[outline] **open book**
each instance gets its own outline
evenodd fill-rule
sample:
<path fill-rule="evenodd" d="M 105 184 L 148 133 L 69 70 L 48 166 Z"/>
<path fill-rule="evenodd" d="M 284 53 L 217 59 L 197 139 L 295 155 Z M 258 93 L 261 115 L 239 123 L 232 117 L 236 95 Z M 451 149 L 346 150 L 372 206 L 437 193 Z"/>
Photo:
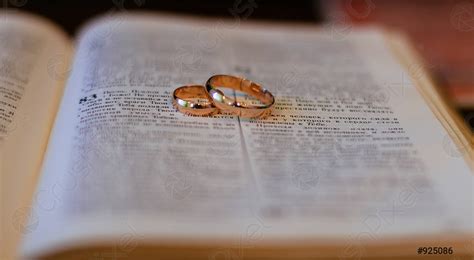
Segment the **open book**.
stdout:
<path fill-rule="evenodd" d="M 18 13 L 4 15 L 0 24 L 0 75 L 2 95 L 0 99 L 2 228 L 1 257 L 71 257 L 93 259 L 156 256 L 184 259 L 233 259 L 323 256 L 341 258 L 372 256 L 416 256 L 420 247 L 448 247 L 453 255 L 473 254 L 473 204 L 472 149 L 468 131 L 445 103 L 404 37 L 375 28 L 364 29 L 244 23 L 239 20 L 221 21 L 143 13 L 107 16 L 91 21 L 73 41 L 55 26 L 40 18 Z M 271 117 L 261 120 L 242 119 L 234 116 L 194 117 L 181 114 L 172 107 L 171 94 L 175 87 L 187 84 L 202 84 L 213 74 L 239 75 L 261 84 L 276 96 L 276 107 Z"/>

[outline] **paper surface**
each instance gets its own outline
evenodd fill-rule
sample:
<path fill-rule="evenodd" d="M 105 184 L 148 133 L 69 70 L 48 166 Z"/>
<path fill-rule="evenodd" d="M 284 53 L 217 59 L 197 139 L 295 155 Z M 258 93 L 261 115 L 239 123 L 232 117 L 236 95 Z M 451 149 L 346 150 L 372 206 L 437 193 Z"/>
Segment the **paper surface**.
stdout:
<path fill-rule="evenodd" d="M 30 214 L 31 206 L 31 198 L 35 188 L 48 139 L 64 85 L 64 81 L 67 76 L 69 59 L 71 50 L 69 41 L 63 33 L 47 21 L 37 17 L 13 11 L 4 11 L 0 17 L 0 162 L 0 259 L 16 259 L 17 247 L 22 236 L 29 233 L 35 228 L 36 216 Z"/>
<path fill-rule="evenodd" d="M 342 241 L 355 237 L 367 243 L 408 236 L 472 235 L 472 206 L 472 177 L 466 164 L 449 146 L 451 140 L 415 89 L 407 73 L 396 61 L 380 32 L 374 29 L 350 31 L 341 36 L 325 29 L 277 27 L 147 16 L 130 15 L 106 18 L 89 26 L 80 36 L 73 68 L 59 113 L 36 198 L 35 213 L 39 216 L 38 227 L 30 233 L 24 245 L 24 255 L 41 254 L 68 247 L 116 240 L 131 233 L 137 241 L 187 241 L 216 242 L 237 239 L 257 224 L 263 236 L 247 244 L 271 244 L 280 240 L 311 241 L 330 239 Z M 182 115 L 171 106 L 171 94 L 175 87 L 187 84 L 203 84 L 212 74 L 229 74 L 247 77 L 272 91 L 277 100 L 274 114 L 266 120 L 251 120 L 228 116 L 201 118 Z"/>

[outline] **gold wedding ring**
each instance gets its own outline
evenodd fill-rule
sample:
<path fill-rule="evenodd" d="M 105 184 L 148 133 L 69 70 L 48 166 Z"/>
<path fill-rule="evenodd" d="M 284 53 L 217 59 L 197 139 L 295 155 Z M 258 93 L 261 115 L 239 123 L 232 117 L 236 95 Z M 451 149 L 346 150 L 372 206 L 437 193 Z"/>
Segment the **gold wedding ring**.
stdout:
<path fill-rule="evenodd" d="M 272 109 L 275 102 L 274 96 L 267 90 L 263 88 L 258 84 L 246 79 L 234 76 L 226 75 L 214 75 L 206 81 L 206 86 L 198 85 L 187 85 L 179 87 L 173 91 L 173 105 L 179 111 L 187 115 L 204 116 L 212 115 L 221 112 L 247 118 L 264 118 L 271 114 Z M 262 104 L 247 104 L 229 97 L 224 94 L 219 88 L 227 88 L 242 92 L 258 100 Z M 253 103 L 251 100 L 247 103 Z"/>
<path fill-rule="evenodd" d="M 271 114 L 272 108 L 275 102 L 274 96 L 270 92 L 259 85 L 247 79 L 228 75 L 213 75 L 206 83 L 206 89 L 215 106 L 222 112 L 236 115 L 247 118 L 263 118 Z M 219 88 L 227 88 L 243 92 L 248 95 L 254 97 L 262 103 L 261 105 L 253 105 L 240 102 L 226 96 Z"/>
<path fill-rule="evenodd" d="M 218 112 L 218 109 L 214 105 L 209 96 L 204 86 L 200 85 L 185 85 L 178 88 L 174 90 L 173 95 L 173 104 L 176 109 L 181 112 L 185 114 L 199 116 L 205 116 L 212 115 Z"/>

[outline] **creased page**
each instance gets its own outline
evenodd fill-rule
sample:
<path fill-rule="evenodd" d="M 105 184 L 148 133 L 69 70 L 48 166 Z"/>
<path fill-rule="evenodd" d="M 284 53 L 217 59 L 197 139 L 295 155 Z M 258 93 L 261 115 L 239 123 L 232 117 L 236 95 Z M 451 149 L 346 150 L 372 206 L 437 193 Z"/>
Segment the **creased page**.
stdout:
<path fill-rule="evenodd" d="M 35 216 L 31 214 L 31 198 L 36 184 L 48 138 L 67 74 L 68 58 L 71 50 L 69 41 L 65 34 L 49 22 L 37 17 L 19 12 L 2 12 L 0 19 L 0 168 L 0 259 L 14 259 L 20 238 L 36 228 Z M 28 223 L 29 217 L 33 222 Z"/>
<path fill-rule="evenodd" d="M 113 251 L 88 253 L 90 257 L 110 254 L 126 257 L 141 243 L 172 247 L 182 245 L 214 245 L 209 257 L 242 252 L 226 251 L 229 246 L 242 250 L 262 246 L 300 247 L 304 245 L 331 244 L 352 245 L 359 242 L 380 244 L 391 239 L 397 243 L 399 238 L 436 236 L 449 230 L 454 237 L 468 235 L 472 230 L 469 207 L 464 204 L 472 199 L 472 179 L 464 159 L 452 156 L 443 149 L 443 140 L 451 141 L 386 47 L 380 32 L 371 29 L 351 32 L 342 39 L 321 29 L 246 25 L 236 22 L 203 21 L 185 18 L 165 18 L 143 15 L 112 16 L 97 21 L 85 29 L 79 40 L 74 64 L 49 148 L 41 182 L 37 192 L 35 212 L 39 217 L 38 226 L 24 242 L 24 256 L 43 255 L 69 249 L 107 243 L 115 246 Z M 203 84 L 211 75 L 223 73 L 246 76 L 273 91 L 277 100 L 274 114 L 266 120 L 248 120 L 233 116 L 195 117 L 180 114 L 171 105 L 171 92 L 182 84 Z M 449 187 L 456 187 L 451 193 L 464 200 L 449 201 L 445 193 Z M 400 79 L 408 84 L 398 89 Z M 404 208 L 394 208 L 400 199 Z"/>

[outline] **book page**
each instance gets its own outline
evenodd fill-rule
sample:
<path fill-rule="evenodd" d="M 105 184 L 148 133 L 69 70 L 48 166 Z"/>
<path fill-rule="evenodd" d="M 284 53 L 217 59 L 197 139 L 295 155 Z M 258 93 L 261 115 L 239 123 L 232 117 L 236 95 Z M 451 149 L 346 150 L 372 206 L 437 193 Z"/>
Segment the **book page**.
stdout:
<path fill-rule="evenodd" d="M 0 18 L 0 168 L 0 259 L 15 259 L 18 244 L 22 236 L 30 232 L 35 228 L 35 222 L 29 223 L 31 204 L 30 200 L 34 190 L 48 139 L 59 100 L 68 70 L 68 57 L 71 51 L 71 47 L 66 35 L 49 22 L 35 16 L 13 11 L 9 12 L 3 11 Z"/>
<path fill-rule="evenodd" d="M 445 147 L 451 139 L 415 89 L 407 71 L 398 64 L 381 32 L 373 28 L 349 31 L 342 36 L 324 28 L 258 25 L 246 25 L 238 20 L 226 22 L 156 16 L 143 14 L 107 17 L 88 26 L 78 40 L 78 50 L 50 144 L 36 200 L 37 228 L 26 237 L 23 252 L 25 256 L 44 255 L 67 249 L 107 243 L 117 246 L 112 253 L 126 256 L 140 244 L 168 245 L 236 245 L 241 248 L 278 245 L 285 247 L 334 243 L 346 245 L 392 242 L 396 244 L 409 238 L 432 239 L 441 236 L 450 241 L 472 235 L 472 177 L 465 161 Z M 203 118 L 182 115 L 171 106 L 171 93 L 176 87 L 186 84 L 203 84 L 212 74 L 228 74 L 244 76 L 265 86 L 276 95 L 276 107 L 272 116 L 263 120 L 251 120 L 225 115 Z M 122 247 L 122 238 L 132 242 Z"/>

